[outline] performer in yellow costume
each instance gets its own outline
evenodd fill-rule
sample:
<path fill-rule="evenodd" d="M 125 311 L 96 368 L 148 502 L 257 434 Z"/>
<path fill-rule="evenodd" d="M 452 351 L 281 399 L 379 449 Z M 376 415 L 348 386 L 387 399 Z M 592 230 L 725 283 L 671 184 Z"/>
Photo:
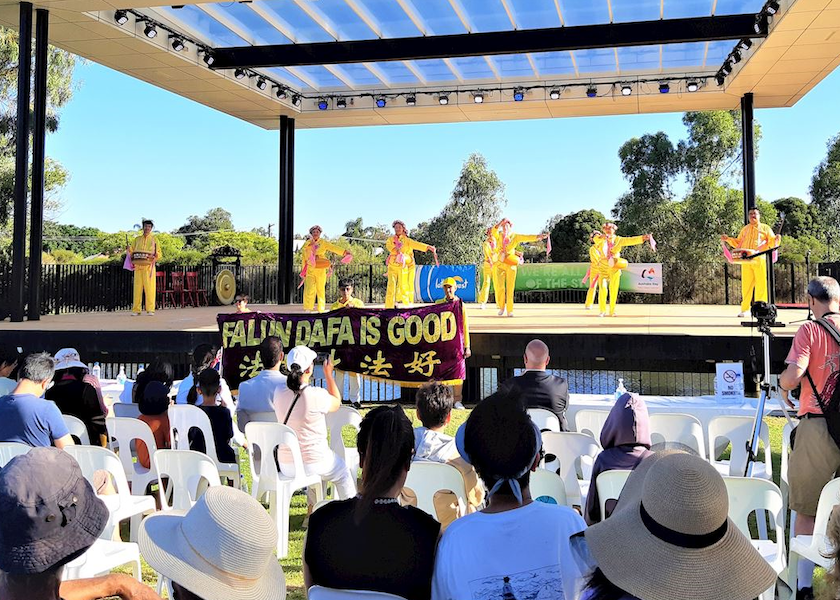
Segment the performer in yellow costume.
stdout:
<path fill-rule="evenodd" d="M 757 208 L 753 208 L 749 210 L 749 223 L 742 228 L 736 239 L 722 234 L 721 240 L 746 255 L 752 254 L 778 247 L 781 242 L 781 236 L 774 233 L 770 225 L 762 224 L 760 220 L 760 212 Z M 749 310 L 753 301 L 768 301 L 767 276 L 767 254 L 741 263 L 742 287 L 742 300 L 738 317 L 744 317 Z"/>
<path fill-rule="evenodd" d="M 136 237 L 127 248 L 127 252 L 131 257 L 134 268 L 134 278 L 132 316 L 140 316 L 144 292 L 145 294 L 145 309 L 148 315 L 154 315 L 156 298 L 156 275 L 155 264 L 162 256 L 160 248 L 152 234 L 154 225 L 151 220 L 145 219 L 142 222 L 142 235 Z"/>
<path fill-rule="evenodd" d="M 585 304 L 585 309 L 588 310 L 592 307 L 598 287 L 597 271 L 600 258 L 598 247 L 603 244 L 604 238 L 600 232 L 594 231 L 590 235 L 590 241 L 591 245 L 589 250 L 590 266 L 583 280 L 584 285 L 589 280 L 589 286 L 586 297 Z"/>
<path fill-rule="evenodd" d="M 334 371 L 336 384 L 343 397 L 344 383 L 346 378 L 349 382 L 349 401 L 354 408 L 360 409 L 362 406 L 360 402 L 362 378 L 361 374 L 344 371 L 336 367 Z M 354 286 L 354 282 L 349 279 L 341 279 L 339 282 L 339 290 L 340 296 L 337 301 L 332 304 L 331 310 L 337 310 L 343 308 L 363 308 L 365 305 L 362 300 L 353 296 Z"/>
<path fill-rule="evenodd" d="M 328 252 L 347 257 L 350 253 L 344 249 L 326 240 L 321 238 L 322 230 L 320 226 L 316 225 L 309 229 L 310 236 L 301 248 L 302 262 L 302 269 L 301 276 L 304 288 L 303 299 L 303 305 L 306 312 L 314 311 L 317 299 L 318 312 L 325 312 L 326 303 L 325 292 L 327 278 L 332 266 L 327 256 Z"/>
<path fill-rule="evenodd" d="M 617 227 L 614 223 L 606 223 L 602 228 L 602 235 L 593 237 L 593 246 L 590 250 L 591 265 L 594 265 L 593 275 L 599 288 L 599 302 L 600 316 L 606 316 L 606 304 L 609 295 L 610 311 L 610 316 L 614 316 L 622 271 L 628 267 L 628 261 L 620 256 L 620 252 L 623 248 L 640 244 L 651 239 L 650 234 L 636 236 L 622 237 L 616 235 Z"/>
<path fill-rule="evenodd" d="M 405 225 L 401 220 L 395 220 L 392 225 L 395 233 L 386 240 L 386 248 L 389 254 L 386 260 L 387 270 L 387 285 L 385 303 L 385 308 L 394 308 L 396 303 L 410 303 L 413 299 L 413 281 L 416 266 L 413 255 L 414 250 L 436 252 L 435 247 L 412 239 L 408 237 Z"/>
<path fill-rule="evenodd" d="M 471 355 L 469 325 L 467 312 L 462 300 L 457 297 L 457 280 L 453 277 L 448 277 L 442 281 L 442 288 L 444 292 L 444 297 L 435 301 L 436 304 L 452 302 L 457 302 L 461 303 L 461 307 L 463 320 L 464 359 L 468 359 Z M 462 402 L 463 394 L 463 381 L 452 384 L 454 404 L 455 408 L 461 409 L 465 408 Z"/>
<path fill-rule="evenodd" d="M 494 285 L 496 300 L 500 316 L 513 317 L 513 302 L 515 283 L 520 257 L 516 250 L 519 244 L 547 239 L 547 234 L 532 235 L 516 234 L 512 232 L 512 224 L 510 220 L 504 218 L 496 227 L 498 239 L 498 258 L 494 270 Z"/>
<path fill-rule="evenodd" d="M 495 267 L 498 255 L 498 236 L 496 228 L 492 227 L 487 229 L 487 237 L 482 247 L 482 285 L 480 289 L 478 301 L 481 309 L 484 309 L 488 300 Z"/>

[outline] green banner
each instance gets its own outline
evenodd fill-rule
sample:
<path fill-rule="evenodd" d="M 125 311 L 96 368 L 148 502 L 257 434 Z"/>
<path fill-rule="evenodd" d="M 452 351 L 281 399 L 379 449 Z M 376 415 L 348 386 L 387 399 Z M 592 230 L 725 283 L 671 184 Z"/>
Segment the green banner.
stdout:
<path fill-rule="evenodd" d="M 589 284 L 582 281 L 589 267 L 589 263 L 543 263 L 531 264 L 527 263 L 519 266 L 515 287 L 515 291 L 546 291 L 568 289 L 575 289 L 586 290 Z M 622 274 L 619 291 L 662 294 L 662 265 L 658 263 L 632 263 Z"/>

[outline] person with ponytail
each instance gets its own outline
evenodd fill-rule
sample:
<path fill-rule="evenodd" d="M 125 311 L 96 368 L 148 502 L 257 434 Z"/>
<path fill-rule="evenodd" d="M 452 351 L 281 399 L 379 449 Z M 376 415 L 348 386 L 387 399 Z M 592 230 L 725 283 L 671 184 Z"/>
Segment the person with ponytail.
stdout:
<path fill-rule="evenodd" d="M 179 385 L 175 404 L 191 404 L 195 405 L 198 399 L 198 377 L 203 370 L 215 367 L 217 352 L 210 344 L 199 344 L 194 348 L 190 365 L 190 372 Z M 219 395 L 221 400 L 229 409 L 235 405 L 228 385 L 222 377 Z"/>
<path fill-rule="evenodd" d="M 328 359 L 323 366 L 326 389 L 311 384 L 317 353 L 305 346 L 295 346 L 288 354 L 286 360 L 289 372 L 287 379 L 287 389 L 277 391 L 274 401 L 274 409 L 279 423 L 287 425 L 294 430 L 298 438 L 303 462 L 308 475 L 319 475 L 322 479 L 333 483 L 337 496 L 341 499 L 351 498 L 356 494 L 355 475 L 341 458 L 332 451 L 328 442 L 325 415 L 337 411 L 341 404 L 340 393 L 335 382 L 333 365 Z M 281 447 L 278 452 L 278 460 L 283 468 L 294 469 L 291 454 L 287 447 Z M 314 498 L 309 496 L 310 509 L 314 504 Z"/>
<path fill-rule="evenodd" d="M 410 600 L 428 600 L 431 593 L 431 582 L 440 525 L 433 517 L 413 506 L 400 506 L 399 498 L 410 468 L 414 450 L 414 434 L 411 422 L 400 406 L 383 406 L 372 409 L 362 420 L 357 442 L 362 468 L 362 483 L 359 495 L 351 499 L 328 503 L 311 515 L 304 547 L 304 581 L 307 589 L 314 585 L 340 589 L 377 591 L 391 594 Z"/>

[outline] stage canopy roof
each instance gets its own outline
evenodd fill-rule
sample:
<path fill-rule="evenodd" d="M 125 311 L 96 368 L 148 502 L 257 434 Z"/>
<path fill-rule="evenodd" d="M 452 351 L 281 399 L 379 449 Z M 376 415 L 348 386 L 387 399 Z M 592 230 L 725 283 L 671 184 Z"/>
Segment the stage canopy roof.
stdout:
<path fill-rule="evenodd" d="M 753 92 L 756 108 L 791 106 L 840 64 L 840 0 L 468 0 L 256 0 L 237 2 L 158 5 L 156 0 L 42 0 L 33 3 L 50 11 L 50 41 L 56 46 L 267 129 L 278 128 L 280 114 L 295 117 L 297 128 L 498 120 L 738 108 L 741 95 Z M 0 23 L 17 28 L 18 3 L 0 0 Z"/>

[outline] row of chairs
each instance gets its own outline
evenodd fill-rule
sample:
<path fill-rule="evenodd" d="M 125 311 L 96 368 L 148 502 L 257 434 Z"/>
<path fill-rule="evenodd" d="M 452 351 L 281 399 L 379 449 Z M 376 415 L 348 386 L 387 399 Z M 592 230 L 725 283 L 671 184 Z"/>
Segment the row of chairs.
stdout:
<path fill-rule="evenodd" d="M 156 288 L 161 308 L 166 308 L 167 298 L 172 307 L 199 306 L 205 306 L 209 304 L 206 289 L 199 287 L 198 278 L 198 273 L 193 271 L 187 272 L 174 271 L 170 273 L 171 287 L 166 288 L 166 271 L 156 271 Z"/>

